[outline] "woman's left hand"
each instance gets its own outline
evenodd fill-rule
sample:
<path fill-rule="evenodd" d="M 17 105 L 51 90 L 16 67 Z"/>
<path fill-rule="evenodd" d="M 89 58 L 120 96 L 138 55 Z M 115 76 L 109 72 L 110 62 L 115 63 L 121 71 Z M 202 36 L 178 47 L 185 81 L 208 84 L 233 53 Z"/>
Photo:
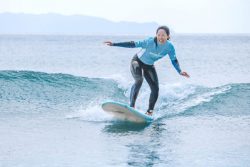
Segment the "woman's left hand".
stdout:
<path fill-rule="evenodd" d="M 183 71 L 184 72 L 180 72 L 180 75 L 185 76 L 183 77 L 189 78 L 190 77 L 188 73 Z"/>

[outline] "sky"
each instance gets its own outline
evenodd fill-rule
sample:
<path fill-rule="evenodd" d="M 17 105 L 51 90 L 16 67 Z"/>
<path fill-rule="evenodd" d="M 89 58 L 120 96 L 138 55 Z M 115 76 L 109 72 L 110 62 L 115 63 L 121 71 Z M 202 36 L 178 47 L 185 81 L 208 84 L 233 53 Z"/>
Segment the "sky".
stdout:
<path fill-rule="evenodd" d="M 250 33 L 250 23 L 249 19 L 250 13 L 250 0 L 0 0 L 0 13 L 8 12 L 15 13 L 28 13 L 33 14 L 56 13 L 66 15 L 83 15 L 101 17 L 113 21 L 151 22 L 155 22 L 161 25 L 166 25 L 178 33 Z"/>

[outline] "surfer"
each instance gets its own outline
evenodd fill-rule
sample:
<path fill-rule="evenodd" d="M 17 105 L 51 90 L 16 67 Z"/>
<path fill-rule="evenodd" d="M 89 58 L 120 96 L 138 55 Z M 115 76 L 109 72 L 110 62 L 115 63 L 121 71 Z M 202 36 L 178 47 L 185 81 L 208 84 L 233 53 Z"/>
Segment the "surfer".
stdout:
<path fill-rule="evenodd" d="M 179 74 L 185 77 L 190 78 L 189 74 L 186 72 L 181 70 L 178 61 L 176 57 L 175 50 L 174 46 L 170 40 L 170 29 L 166 26 L 159 26 L 156 31 L 156 36 L 140 41 L 135 42 L 135 41 L 126 42 L 114 43 L 110 41 L 103 42 L 109 46 L 113 46 L 131 48 L 142 48 L 142 50 L 137 53 L 132 59 L 130 69 L 133 77 L 135 81 L 131 89 L 130 98 L 130 106 L 135 108 L 135 103 L 140 89 L 143 81 L 143 77 L 145 78 L 150 87 L 151 91 L 149 101 L 149 105 L 146 114 L 148 115 L 152 115 L 156 101 L 157 101 L 159 92 L 159 86 L 158 77 L 153 63 L 162 58 L 168 54 L 174 67 Z"/>

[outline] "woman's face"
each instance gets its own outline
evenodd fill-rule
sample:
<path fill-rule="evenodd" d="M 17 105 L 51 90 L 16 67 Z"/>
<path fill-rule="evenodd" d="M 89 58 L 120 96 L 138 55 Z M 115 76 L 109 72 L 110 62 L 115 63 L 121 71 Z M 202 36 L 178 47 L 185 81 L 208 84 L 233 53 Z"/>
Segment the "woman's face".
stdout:
<path fill-rule="evenodd" d="M 165 30 L 161 29 L 159 29 L 156 35 L 157 37 L 157 41 L 161 44 L 165 43 L 169 37 L 166 33 Z"/>

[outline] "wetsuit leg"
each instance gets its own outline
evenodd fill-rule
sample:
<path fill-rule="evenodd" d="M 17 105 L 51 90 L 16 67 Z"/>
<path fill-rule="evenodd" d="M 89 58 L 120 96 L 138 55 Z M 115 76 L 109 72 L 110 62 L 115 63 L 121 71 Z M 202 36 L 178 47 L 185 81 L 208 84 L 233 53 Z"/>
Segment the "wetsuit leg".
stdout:
<path fill-rule="evenodd" d="M 150 66 L 152 67 L 143 68 L 144 74 L 144 76 L 146 80 L 150 87 L 151 91 L 149 102 L 148 112 L 150 110 L 153 110 L 156 102 L 158 98 L 159 92 L 159 88 L 158 77 L 155 69 L 154 66 Z"/>
<path fill-rule="evenodd" d="M 133 77 L 135 81 L 135 82 L 132 87 L 131 89 L 130 98 L 130 106 L 133 107 L 135 106 L 135 103 L 140 89 L 143 82 L 142 69 L 141 65 L 136 55 L 132 60 L 131 63 L 130 69 Z"/>

